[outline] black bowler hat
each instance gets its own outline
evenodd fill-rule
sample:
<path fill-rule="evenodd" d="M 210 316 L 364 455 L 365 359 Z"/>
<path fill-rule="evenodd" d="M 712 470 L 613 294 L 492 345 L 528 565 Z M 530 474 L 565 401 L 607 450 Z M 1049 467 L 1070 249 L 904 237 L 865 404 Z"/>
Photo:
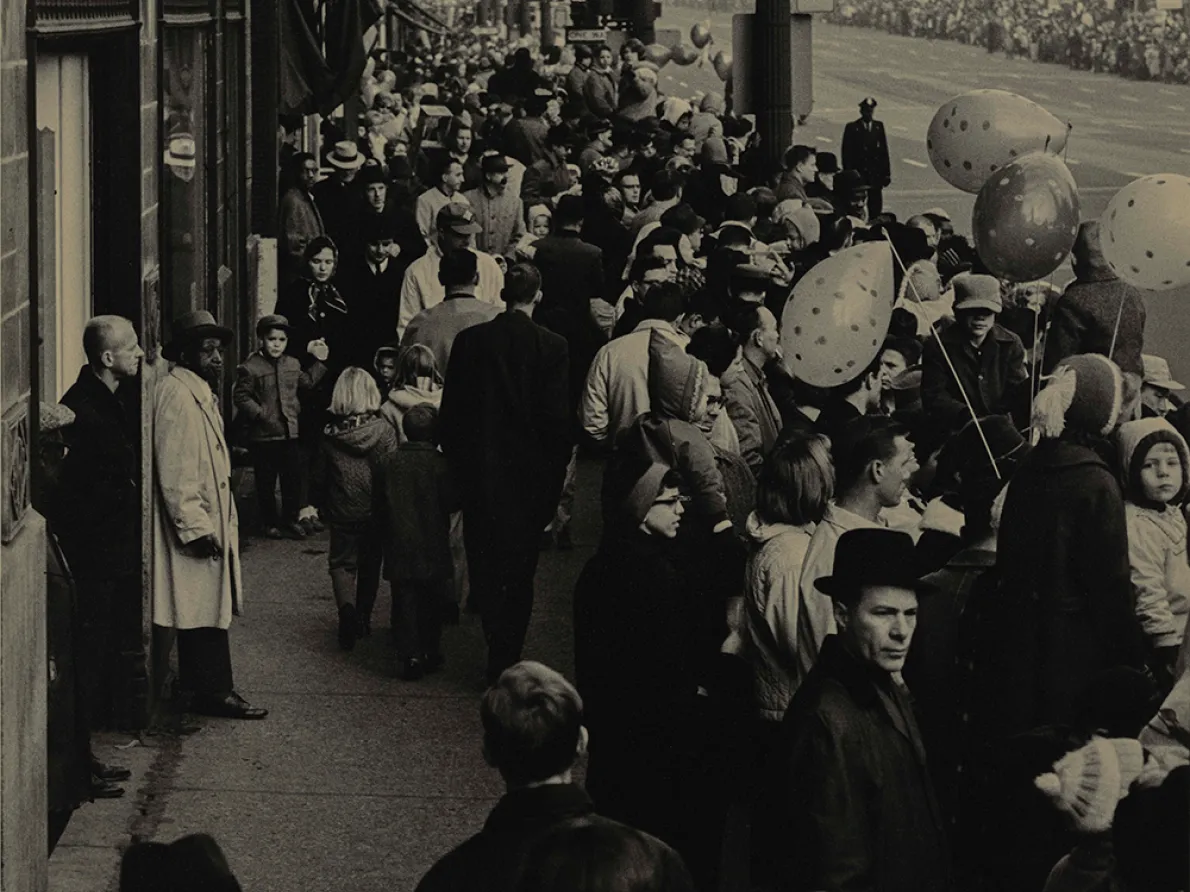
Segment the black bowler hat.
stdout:
<path fill-rule="evenodd" d="M 915 549 L 912 537 L 906 533 L 882 528 L 848 530 L 843 533 L 836 544 L 833 574 L 815 580 L 815 587 L 826 595 L 845 600 L 856 597 L 865 586 L 889 586 L 914 590 L 919 595 L 933 594 L 938 587 L 918 579 L 915 570 Z"/>
<path fill-rule="evenodd" d="M 839 163 L 837 157 L 834 153 L 825 151 L 818 151 L 816 155 L 817 169 L 819 173 L 828 174 L 837 174 L 840 170 Z"/>

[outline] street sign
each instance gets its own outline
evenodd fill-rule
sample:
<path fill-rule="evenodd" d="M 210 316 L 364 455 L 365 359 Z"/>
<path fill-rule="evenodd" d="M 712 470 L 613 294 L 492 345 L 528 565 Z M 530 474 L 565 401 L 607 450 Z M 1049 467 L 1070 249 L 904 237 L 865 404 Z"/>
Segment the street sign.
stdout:
<path fill-rule="evenodd" d="M 608 33 L 607 29 L 568 29 L 566 33 L 567 43 L 585 43 L 589 42 L 598 43 L 603 43 L 607 41 Z"/>
<path fill-rule="evenodd" d="M 1183 9 L 1183 0 L 1157 0 L 1155 9 L 1160 10 Z"/>

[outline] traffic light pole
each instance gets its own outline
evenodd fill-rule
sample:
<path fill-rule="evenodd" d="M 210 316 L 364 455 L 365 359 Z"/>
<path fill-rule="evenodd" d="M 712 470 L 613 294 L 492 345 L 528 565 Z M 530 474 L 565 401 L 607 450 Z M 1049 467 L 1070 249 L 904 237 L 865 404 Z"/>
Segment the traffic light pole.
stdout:
<path fill-rule="evenodd" d="M 751 81 L 750 86 L 761 141 L 760 148 L 767 169 L 780 169 L 782 155 L 791 143 L 793 134 L 791 20 L 791 0 L 757 0 L 752 39 Z"/>

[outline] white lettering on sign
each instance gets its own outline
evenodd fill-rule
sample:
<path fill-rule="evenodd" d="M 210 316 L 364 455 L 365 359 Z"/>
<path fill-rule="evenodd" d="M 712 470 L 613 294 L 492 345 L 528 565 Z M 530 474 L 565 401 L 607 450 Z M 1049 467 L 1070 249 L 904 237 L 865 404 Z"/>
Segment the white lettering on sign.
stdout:
<path fill-rule="evenodd" d="M 584 42 L 605 42 L 607 39 L 607 29 L 567 29 L 567 42 L 571 43 Z"/>

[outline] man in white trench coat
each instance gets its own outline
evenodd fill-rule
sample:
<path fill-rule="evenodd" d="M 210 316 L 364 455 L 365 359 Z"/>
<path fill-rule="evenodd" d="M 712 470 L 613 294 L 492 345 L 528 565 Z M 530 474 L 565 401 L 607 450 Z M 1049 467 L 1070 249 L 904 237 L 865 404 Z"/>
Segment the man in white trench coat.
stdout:
<path fill-rule="evenodd" d="M 223 370 L 223 350 L 233 334 L 205 310 L 185 314 L 173 322 L 171 341 L 162 349 L 165 358 L 177 364 L 159 383 L 155 396 L 153 447 L 155 473 L 153 577 L 153 623 L 177 632 L 179 689 L 192 697 L 190 712 L 237 719 L 264 719 L 268 710 L 249 705 L 234 689 L 228 633 L 232 616 L 240 612 L 242 598 L 237 513 L 231 489 L 231 460 L 215 395 Z"/>

